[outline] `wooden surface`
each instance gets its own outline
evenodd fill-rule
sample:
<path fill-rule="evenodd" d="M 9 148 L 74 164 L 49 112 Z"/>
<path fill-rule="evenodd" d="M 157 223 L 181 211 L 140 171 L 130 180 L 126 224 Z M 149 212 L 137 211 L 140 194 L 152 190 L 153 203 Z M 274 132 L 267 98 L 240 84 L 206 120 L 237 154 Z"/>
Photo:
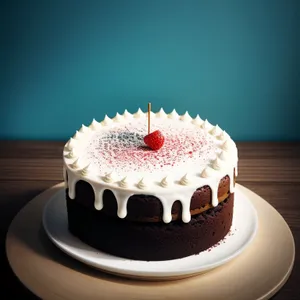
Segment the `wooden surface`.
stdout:
<path fill-rule="evenodd" d="M 21 285 L 11 271 L 6 259 L 5 250 L 5 238 L 7 229 L 14 215 L 32 198 L 44 190 L 62 181 L 62 161 L 61 157 L 63 142 L 53 142 L 13 141 L 7 142 L 1 141 L 0 148 L 0 227 L 1 253 L 1 264 L 2 292 L 9 292 L 10 298 L 37 299 Z M 273 299 L 299 299 L 300 292 L 299 288 L 300 276 L 300 229 L 300 143 L 248 143 L 238 143 L 239 155 L 239 171 L 238 182 L 247 187 L 264 198 L 280 212 L 292 230 L 296 247 L 296 255 L 294 267 L 290 278 L 283 288 L 275 295 Z"/>

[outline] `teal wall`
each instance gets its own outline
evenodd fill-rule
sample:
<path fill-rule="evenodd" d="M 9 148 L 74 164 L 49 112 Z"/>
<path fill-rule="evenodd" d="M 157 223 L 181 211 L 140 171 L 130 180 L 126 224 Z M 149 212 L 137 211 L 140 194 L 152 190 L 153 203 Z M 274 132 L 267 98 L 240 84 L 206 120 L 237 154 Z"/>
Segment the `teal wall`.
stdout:
<path fill-rule="evenodd" d="M 153 111 L 163 106 L 167 112 L 175 108 L 180 114 L 188 110 L 193 117 L 196 113 L 227 130 L 237 140 L 285 140 L 300 139 L 300 90 L 300 59 L 299 30 L 300 26 L 299 1 L 286 0 L 184 1 L 169 0 L 111 1 L 66 1 L 18 0 L 20 1 L 1 1 L 1 36 L 0 139 L 68 139 L 82 123 L 87 124 L 94 118 L 101 120 L 106 112 L 111 117 L 125 109 L 135 111 L 139 106 L 146 110 L 148 101 L 152 101 Z"/>

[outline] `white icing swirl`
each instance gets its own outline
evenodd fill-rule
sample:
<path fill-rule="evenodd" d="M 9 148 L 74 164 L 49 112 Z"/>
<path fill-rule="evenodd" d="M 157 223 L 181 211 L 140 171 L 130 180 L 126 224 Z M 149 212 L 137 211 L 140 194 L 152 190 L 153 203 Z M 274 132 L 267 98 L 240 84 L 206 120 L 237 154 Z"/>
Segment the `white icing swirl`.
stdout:
<path fill-rule="evenodd" d="M 221 140 L 225 140 L 226 138 L 226 132 L 223 130 L 217 137 L 217 139 Z"/>
<path fill-rule="evenodd" d="M 170 186 L 171 184 L 171 182 L 168 176 L 165 177 L 161 180 L 160 185 L 165 188 Z"/>
<path fill-rule="evenodd" d="M 135 119 L 136 118 L 140 118 L 144 116 L 146 114 L 139 108 L 137 112 L 133 115 Z"/>
<path fill-rule="evenodd" d="M 88 164 L 88 165 L 84 167 L 81 171 L 81 173 L 83 176 L 87 176 L 91 171 L 91 164 Z"/>
<path fill-rule="evenodd" d="M 143 178 L 138 182 L 137 187 L 140 189 L 146 189 L 147 186 L 144 180 L 144 178 Z"/>
<path fill-rule="evenodd" d="M 76 159 L 70 166 L 74 169 L 76 169 L 80 168 L 79 159 L 80 158 Z"/>
<path fill-rule="evenodd" d="M 228 153 L 229 152 L 224 151 L 223 151 L 219 154 L 219 158 L 223 161 L 225 161 L 229 158 Z"/>
<path fill-rule="evenodd" d="M 187 122 L 187 121 L 191 121 L 192 119 L 187 110 L 184 115 L 180 116 L 180 120 Z"/>
<path fill-rule="evenodd" d="M 156 114 L 156 117 L 161 118 L 166 118 L 167 116 L 167 115 L 163 109 L 162 107 Z"/>
<path fill-rule="evenodd" d="M 218 157 L 214 160 L 212 165 L 215 170 L 221 170 L 223 166 L 223 164 Z"/>
<path fill-rule="evenodd" d="M 201 176 L 202 178 L 206 178 L 214 176 L 213 175 L 213 170 L 209 167 L 207 167 L 202 171 Z"/>
<path fill-rule="evenodd" d="M 124 116 L 122 116 L 118 113 L 116 113 L 116 115 L 113 119 L 114 122 L 118 122 L 118 123 L 122 121 L 123 117 Z"/>
<path fill-rule="evenodd" d="M 186 174 L 181 178 L 180 183 L 180 184 L 185 186 L 189 185 L 190 181 L 188 177 L 188 174 Z"/>
<path fill-rule="evenodd" d="M 130 114 L 126 108 L 123 114 L 123 117 L 126 119 L 132 118 L 133 117 L 131 113 Z"/>
<path fill-rule="evenodd" d="M 200 117 L 198 113 L 197 116 L 193 119 L 192 123 L 195 125 L 200 126 L 203 122 L 203 121 Z"/>
<path fill-rule="evenodd" d="M 179 118 L 179 116 L 175 109 L 173 109 L 171 113 L 168 114 L 168 118 L 175 119 Z"/>
<path fill-rule="evenodd" d="M 71 137 L 68 142 L 66 146 L 65 145 L 66 150 L 70 151 L 74 149 L 76 143 L 75 139 L 74 139 Z"/>
<path fill-rule="evenodd" d="M 75 152 L 73 148 L 69 153 L 66 154 L 66 157 L 69 158 L 74 158 L 75 156 Z"/>
<path fill-rule="evenodd" d="M 230 144 L 228 140 L 227 140 L 221 145 L 221 149 L 223 149 L 225 151 L 229 151 L 230 149 Z"/>
<path fill-rule="evenodd" d="M 104 181 L 108 183 L 110 183 L 114 181 L 115 180 L 115 176 L 114 172 L 109 172 L 111 173 L 107 173 L 103 178 Z"/>
<path fill-rule="evenodd" d="M 92 122 L 89 126 L 90 129 L 95 131 L 101 128 L 101 124 L 94 119 L 93 120 Z"/>
<path fill-rule="evenodd" d="M 82 124 L 81 128 L 79 130 L 80 133 L 86 133 L 90 131 L 90 128 L 89 128 L 83 124 Z"/>
<path fill-rule="evenodd" d="M 219 133 L 220 129 L 221 128 L 217 125 L 213 127 L 209 132 L 210 134 L 215 136 L 216 135 Z"/>
<path fill-rule="evenodd" d="M 119 182 L 119 186 L 123 188 L 128 188 L 128 186 L 129 186 L 127 177 L 125 177 Z"/>
<path fill-rule="evenodd" d="M 106 126 L 110 125 L 113 121 L 111 120 L 113 119 L 109 118 L 106 114 L 102 122 L 101 121 L 101 125 Z"/>
<path fill-rule="evenodd" d="M 207 130 L 212 126 L 208 121 L 206 118 L 205 121 L 202 123 L 201 128 L 202 128 L 206 130 Z"/>
<path fill-rule="evenodd" d="M 85 135 L 84 134 L 78 131 L 76 131 L 75 136 L 74 134 L 73 139 L 78 140 L 83 139 L 81 138 Z"/>

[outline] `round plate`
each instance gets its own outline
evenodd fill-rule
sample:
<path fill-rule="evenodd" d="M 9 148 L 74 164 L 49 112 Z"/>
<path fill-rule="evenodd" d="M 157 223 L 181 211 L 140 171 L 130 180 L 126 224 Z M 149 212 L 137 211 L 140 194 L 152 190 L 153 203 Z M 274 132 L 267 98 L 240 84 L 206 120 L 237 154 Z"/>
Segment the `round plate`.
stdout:
<path fill-rule="evenodd" d="M 236 201 L 234 205 L 233 224 L 230 232 L 218 245 L 196 255 L 178 259 L 163 261 L 141 261 L 125 259 L 108 254 L 95 249 L 87 245 L 71 234 L 68 229 L 67 211 L 64 188 L 60 190 L 50 198 L 44 210 L 43 219 L 43 223 L 45 230 L 49 237 L 56 246 L 69 255 L 78 260 L 96 268 L 124 276 L 144 277 L 148 279 L 164 278 L 171 279 L 178 276 L 182 277 L 189 276 L 215 268 L 231 260 L 241 253 L 252 241 L 256 233 L 258 225 L 257 213 L 248 198 L 242 192 L 238 187 L 235 194 Z"/>
<path fill-rule="evenodd" d="M 242 191 L 256 208 L 259 226 L 255 238 L 243 253 L 230 262 L 201 275 L 173 281 L 144 281 L 124 278 L 107 274 L 80 262 L 63 253 L 50 241 L 43 228 L 42 217 L 45 205 L 54 194 L 63 187 L 63 183 L 56 185 L 37 196 L 31 201 L 16 215 L 9 228 L 6 240 L 6 251 L 8 260 L 12 269 L 21 282 L 41 299 L 62 300 L 95 300 L 104 299 L 108 300 L 123 299 L 170 299 L 174 300 L 189 299 L 221 300 L 225 299 L 236 300 L 268 299 L 278 291 L 288 279 L 293 267 L 295 255 L 295 246 L 293 237 L 287 223 L 277 211 L 263 199 L 249 189 L 237 184 L 238 190 Z"/>

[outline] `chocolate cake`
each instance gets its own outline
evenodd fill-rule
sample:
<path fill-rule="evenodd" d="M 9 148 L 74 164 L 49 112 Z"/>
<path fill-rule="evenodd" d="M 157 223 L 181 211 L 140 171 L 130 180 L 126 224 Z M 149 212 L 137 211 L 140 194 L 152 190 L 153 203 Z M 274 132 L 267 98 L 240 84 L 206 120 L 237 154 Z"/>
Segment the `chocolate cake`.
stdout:
<path fill-rule="evenodd" d="M 162 110 L 155 114 L 151 112 L 152 133 L 147 133 L 147 125 L 148 113 L 143 113 L 140 109 L 134 114 L 125 111 L 123 115 L 118 114 L 112 119 L 107 117 L 100 123 L 94 120 L 89 127 L 83 125 L 64 147 L 64 176 L 66 187 L 66 198 L 69 229 L 71 233 L 90 246 L 113 255 L 130 259 L 152 261 L 176 259 L 200 253 L 214 245 L 227 235 L 232 223 L 234 202 L 234 190 L 238 158 L 236 145 L 226 132 L 197 116 L 193 119 L 186 113 L 180 117 L 174 109 L 169 115 Z"/>

